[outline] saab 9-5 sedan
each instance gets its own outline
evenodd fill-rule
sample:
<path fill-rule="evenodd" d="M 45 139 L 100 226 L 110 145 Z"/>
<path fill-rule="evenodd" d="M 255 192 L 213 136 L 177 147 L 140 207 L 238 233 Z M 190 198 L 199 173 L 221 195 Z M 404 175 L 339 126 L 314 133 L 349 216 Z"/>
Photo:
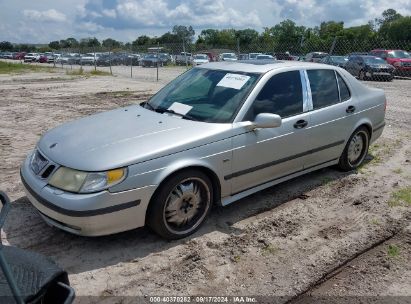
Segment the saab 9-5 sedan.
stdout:
<path fill-rule="evenodd" d="M 29 199 L 47 223 L 78 235 L 94 236 L 111 234 L 147 225 L 164 238 L 175 239 L 187 236 L 196 231 L 205 220 L 213 204 L 226 205 L 266 188 L 309 172 L 333 165 L 347 171 L 355 169 L 364 161 L 370 144 L 383 134 L 386 100 L 383 90 L 366 87 L 346 71 L 338 67 L 308 62 L 251 60 L 247 61 L 209 63 L 193 68 L 172 81 L 146 102 L 98 114 L 67 123 L 47 132 L 21 166 L 21 178 Z"/>

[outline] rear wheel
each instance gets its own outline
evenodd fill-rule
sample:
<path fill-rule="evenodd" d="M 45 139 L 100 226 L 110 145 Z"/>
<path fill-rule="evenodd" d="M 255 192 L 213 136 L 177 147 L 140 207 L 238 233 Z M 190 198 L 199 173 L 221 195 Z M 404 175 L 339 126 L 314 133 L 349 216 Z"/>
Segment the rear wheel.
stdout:
<path fill-rule="evenodd" d="M 165 182 L 154 196 L 149 206 L 146 221 L 149 227 L 161 236 L 167 239 L 176 239 L 183 238 L 195 232 L 204 221 L 210 210 L 213 196 L 213 191 L 211 181 L 204 173 L 194 170 L 188 170 L 176 174 Z"/>
<path fill-rule="evenodd" d="M 344 150 L 340 158 L 338 166 L 341 170 L 346 171 L 350 171 L 355 169 L 362 164 L 368 152 L 369 144 L 369 140 L 370 136 L 367 129 L 364 127 L 360 127 L 353 133 L 348 141 Z"/>

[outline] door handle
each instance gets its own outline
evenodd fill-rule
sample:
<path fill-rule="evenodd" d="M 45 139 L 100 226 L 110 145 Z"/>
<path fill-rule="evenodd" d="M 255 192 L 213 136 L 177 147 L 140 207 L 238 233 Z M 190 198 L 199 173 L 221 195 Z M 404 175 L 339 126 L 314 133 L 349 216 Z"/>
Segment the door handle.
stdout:
<path fill-rule="evenodd" d="M 346 110 L 346 113 L 353 113 L 355 110 L 356 109 L 355 106 L 351 106 L 353 105 L 349 106 L 348 106 Z"/>
<path fill-rule="evenodd" d="M 309 123 L 305 120 L 299 120 L 294 124 L 294 128 L 299 129 L 306 127 L 308 124 Z"/>

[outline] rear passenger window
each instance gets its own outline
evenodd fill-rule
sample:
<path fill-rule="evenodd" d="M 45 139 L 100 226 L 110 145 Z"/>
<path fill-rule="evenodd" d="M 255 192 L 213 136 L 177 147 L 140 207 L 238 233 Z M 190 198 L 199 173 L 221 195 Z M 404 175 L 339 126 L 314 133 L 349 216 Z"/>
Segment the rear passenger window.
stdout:
<path fill-rule="evenodd" d="M 339 94 L 335 75 L 334 70 L 327 70 L 307 70 L 311 91 L 313 104 L 313 108 L 317 109 L 329 106 L 335 104 L 339 102 Z"/>
<path fill-rule="evenodd" d="M 303 102 L 302 85 L 299 71 L 291 71 L 278 74 L 269 79 L 258 95 L 246 117 L 249 120 L 254 120 L 255 116 L 261 113 L 271 113 L 280 115 L 282 118 L 298 114 L 303 112 Z"/>
<path fill-rule="evenodd" d="M 337 75 L 338 84 L 340 91 L 340 97 L 341 101 L 345 101 L 351 98 L 350 92 L 346 83 L 342 78 L 338 72 L 336 73 Z"/>

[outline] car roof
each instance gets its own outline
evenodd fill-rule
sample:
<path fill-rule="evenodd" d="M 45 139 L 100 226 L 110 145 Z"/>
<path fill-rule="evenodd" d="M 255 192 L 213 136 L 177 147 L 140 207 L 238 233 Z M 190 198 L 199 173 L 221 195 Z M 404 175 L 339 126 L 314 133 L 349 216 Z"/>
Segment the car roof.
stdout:
<path fill-rule="evenodd" d="M 291 61 L 273 60 L 269 59 L 267 60 L 243 60 L 232 62 L 228 61 L 218 62 L 212 62 L 202 65 L 197 68 L 203 68 L 220 70 L 233 71 L 252 73 L 265 73 L 269 71 L 284 68 L 302 68 L 300 69 L 309 68 L 319 68 L 336 69 L 333 66 L 316 63 L 296 61 Z"/>

